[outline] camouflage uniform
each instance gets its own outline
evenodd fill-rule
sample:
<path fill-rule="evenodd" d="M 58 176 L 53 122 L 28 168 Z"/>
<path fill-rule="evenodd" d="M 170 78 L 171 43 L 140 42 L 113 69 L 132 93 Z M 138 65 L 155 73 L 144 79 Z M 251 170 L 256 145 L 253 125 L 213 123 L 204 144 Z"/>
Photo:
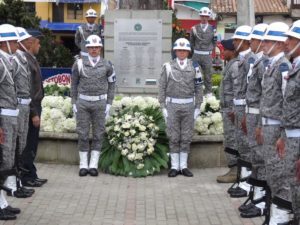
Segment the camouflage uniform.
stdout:
<path fill-rule="evenodd" d="M 256 132 L 256 127 L 260 124 L 261 118 L 259 111 L 261 95 L 262 91 L 261 83 L 264 71 L 265 71 L 266 62 L 267 58 L 263 55 L 258 59 L 256 60 L 254 64 L 252 69 L 252 73 L 247 78 L 248 82 L 247 86 L 246 99 L 247 108 L 246 106 L 246 117 L 247 135 L 249 146 L 251 152 L 252 174 L 252 178 L 260 180 L 265 180 L 265 171 L 263 158 L 262 145 L 258 145 L 256 141 L 255 130 Z"/>
<path fill-rule="evenodd" d="M 12 77 L 13 73 L 13 65 L 10 61 L 8 54 L 7 54 L 0 50 L 0 86 L 1 84 L 0 93 L 0 106 L 1 110 L 0 117 L 1 128 L 3 129 L 4 135 L 4 143 L 0 145 L 1 147 L 2 161 L 0 165 L 0 170 L 5 171 L 10 170 L 14 166 L 15 152 L 17 133 L 17 116 L 7 115 L 3 115 L 6 113 L 3 111 L 7 109 L 12 110 L 17 110 L 17 100 L 14 82 Z"/>
<path fill-rule="evenodd" d="M 15 74 L 14 79 L 15 84 L 17 93 L 18 103 L 19 114 L 18 119 L 18 149 L 16 149 L 18 156 L 21 156 L 24 149 L 26 145 L 27 137 L 29 122 L 30 107 L 29 105 L 31 101 L 30 94 L 30 86 L 31 81 L 30 77 L 30 73 L 27 60 L 23 52 L 17 49 L 14 59 L 17 70 Z"/>
<path fill-rule="evenodd" d="M 79 151 L 85 152 L 89 151 L 89 137 L 90 123 L 92 126 L 92 132 L 93 136 L 91 149 L 95 151 L 100 151 L 101 149 L 103 134 L 105 130 L 105 112 L 106 104 L 112 104 L 114 96 L 115 84 L 115 75 L 113 67 L 110 62 L 109 62 L 104 59 L 100 59 L 94 67 L 91 64 L 88 57 L 84 57 L 82 60 L 82 67 L 79 72 L 78 65 L 78 61 L 75 62 L 72 69 L 71 90 L 72 104 L 76 104 L 78 112 L 76 113 L 78 140 L 78 145 Z M 85 100 L 83 96 L 94 98 L 98 98 L 98 100 Z"/>
<path fill-rule="evenodd" d="M 85 46 L 86 43 L 85 42 L 88 37 L 89 36 L 94 34 L 99 36 L 100 38 L 101 32 L 97 24 L 93 24 L 93 28 L 90 30 L 88 24 L 83 24 L 78 27 L 78 28 L 75 35 L 75 43 L 77 47 L 81 50 L 81 52 L 87 56 L 87 49 Z"/>
<path fill-rule="evenodd" d="M 238 60 L 239 59 L 235 58 L 227 62 L 222 74 L 222 79 L 220 87 L 220 104 L 223 121 L 224 137 L 224 144 L 227 161 L 229 167 L 235 166 L 237 163 L 237 159 L 238 153 L 236 149 L 235 137 L 234 133 L 235 131 L 234 122 L 233 124 L 228 115 L 229 112 L 233 112 L 233 78 L 234 74 L 238 74 Z"/>
<path fill-rule="evenodd" d="M 251 155 L 250 154 L 249 146 L 246 134 L 242 131 L 241 124 L 242 119 L 245 114 L 245 107 L 246 103 L 245 99 L 246 97 L 247 81 L 247 75 L 250 68 L 250 64 L 253 64 L 255 60 L 255 55 L 249 49 L 246 53 L 244 57 L 239 61 L 238 68 L 238 74 L 233 74 L 236 76 L 233 78 L 234 88 L 234 100 L 235 122 L 235 134 L 237 146 L 240 156 L 243 161 L 250 162 Z"/>
<path fill-rule="evenodd" d="M 281 135 L 285 137 L 285 169 L 282 175 L 280 182 L 284 183 L 283 187 L 289 186 L 290 184 L 292 196 L 292 202 L 295 215 L 300 219 L 300 183 L 295 180 L 296 172 L 295 162 L 300 158 L 300 95 L 300 64 L 295 69 L 290 72 L 288 78 L 284 96 L 283 107 L 284 111 L 283 116 L 283 125 L 286 130 L 286 132 Z M 291 132 L 295 132 L 296 135 L 290 134 Z M 278 195 L 280 197 L 286 197 Z"/>
<path fill-rule="evenodd" d="M 202 69 L 204 74 L 204 79 L 203 77 L 204 82 L 205 90 L 204 89 L 205 94 L 210 93 L 212 93 L 211 78 L 212 59 L 211 54 L 213 50 L 215 44 L 214 41 L 214 29 L 209 23 L 205 31 L 201 28 L 201 24 L 199 24 L 192 27 L 192 28 L 190 36 L 190 40 L 191 46 L 193 50 L 193 55 L 192 60 L 200 65 Z"/>
<path fill-rule="evenodd" d="M 168 113 L 167 124 L 167 132 L 169 139 L 170 153 L 189 152 L 190 150 L 190 144 L 192 140 L 194 121 L 194 112 L 195 108 L 199 108 L 202 101 L 202 88 L 195 78 L 196 71 L 191 60 L 188 60 L 187 65 L 184 69 L 180 69 L 176 59 L 170 62 L 172 73 L 174 75 L 167 75 L 166 67 L 164 66 L 159 82 L 159 101 L 162 108 L 166 108 Z M 172 99 L 192 99 L 192 102 L 183 104 L 172 103 Z"/>
<path fill-rule="evenodd" d="M 287 200 L 289 197 L 289 187 L 284 186 L 281 179 L 284 173 L 284 161 L 279 158 L 276 151 L 276 141 L 280 138 L 281 130 L 282 113 L 283 105 L 283 82 L 282 73 L 290 70 L 291 66 L 290 62 L 285 58 L 283 52 L 275 56 L 278 60 L 274 62 L 274 58 L 270 67 L 266 71 L 263 76 L 262 85 L 262 95 L 260 109 L 261 114 L 262 118 L 262 123 L 263 149 L 266 172 L 266 178 L 267 182 L 270 187 L 273 196 L 278 195 L 282 197 Z"/>

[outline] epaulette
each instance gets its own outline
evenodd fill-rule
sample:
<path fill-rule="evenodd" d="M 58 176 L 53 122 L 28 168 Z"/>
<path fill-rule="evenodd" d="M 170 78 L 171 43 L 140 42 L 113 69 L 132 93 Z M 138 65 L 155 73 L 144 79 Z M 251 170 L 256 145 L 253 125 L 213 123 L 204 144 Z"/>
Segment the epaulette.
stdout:
<path fill-rule="evenodd" d="M 281 63 L 279 66 L 279 69 L 278 67 L 279 72 L 283 73 L 284 72 L 289 71 L 290 68 L 289 68 L 288 64 L 284 62 L 285 63 Z"/>
<path fill-rule="evenodd" d="M 254 64 L 255 60 L 255 58 L 254 57 L 250 57 L 248 60 L 248 64 Z"/>

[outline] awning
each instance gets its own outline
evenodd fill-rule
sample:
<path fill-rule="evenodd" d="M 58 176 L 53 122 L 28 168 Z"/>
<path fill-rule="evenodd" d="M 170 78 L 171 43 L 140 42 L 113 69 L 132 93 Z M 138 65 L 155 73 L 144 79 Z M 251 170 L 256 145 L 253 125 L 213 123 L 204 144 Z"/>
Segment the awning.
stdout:
<path fill-rule="evenodd" d="M 190 1 L 175 1 L 175 4 L 178 4 L 184 6 L 188 8 L 194 9 L 194 10 L 198 11 L 203 7 L 208 7 L 209 5 L 209 4 L 204 2 Z"/>
<path fill-rule="evenodd" d="M 49 30 L 56 31 L 76 31 L 78 27 L 79 25 L 80 27 L 80 23 L 71 23 L 53 22 L 49 22 L 45 20 L 41 20 L 40 23 L 40 27 L 43 28 L 48 28 Z"/>

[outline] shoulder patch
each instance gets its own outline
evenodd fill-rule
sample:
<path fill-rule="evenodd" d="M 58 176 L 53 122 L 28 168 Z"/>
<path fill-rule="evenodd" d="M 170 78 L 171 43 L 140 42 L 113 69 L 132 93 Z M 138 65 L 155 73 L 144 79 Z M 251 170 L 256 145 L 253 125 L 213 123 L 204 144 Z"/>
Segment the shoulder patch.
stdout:
<path fill-rule="evenodd" d="M 268 65 L 270 60 L 269 59 L 265 59 L 263 62 L 263 64 L 266 68 Z"/>
<path fill-rule="evenodd" d="M 194 61 L 192 63 L 194 68 L 200 67 L 199 66 L 198 62 Z"/>
<path fill-rule="evenodd" d="M 289 67 L 287 63 L 281 63 L 279 66 L 279 70 L 281 73 L 284 72 L 289 71 Z"/>
<path fill-rule="evenodd" d="M 253 57 L 249 57 L 248 62 L 248 64 L 254 64 L 255 60 L 255 58 Z"/>

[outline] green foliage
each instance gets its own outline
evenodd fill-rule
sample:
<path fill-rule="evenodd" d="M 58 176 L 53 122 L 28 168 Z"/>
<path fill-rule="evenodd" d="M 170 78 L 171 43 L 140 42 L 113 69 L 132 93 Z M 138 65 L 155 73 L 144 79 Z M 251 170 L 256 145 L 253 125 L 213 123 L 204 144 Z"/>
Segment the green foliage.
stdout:
<path fill-rule="evenodd" d="M 144 166 L 142 169 L 138 169 L 133 161 L 129 161 L 127 157 L 121 155 L 121 151 L 117 149 L 114 145 L 111 145 L 108 139 L 108 137 L 106 134 L 103 142 L 103 146 L 101 151 L 101 155 L 99 163 L 99 168 L 103 171 L 111 174 L 123 176 L 142 177 L 148 176 L 160 171 L 161 168 L 167 168 L 169 159 L 167 154 L 168 150 L 168 140 L 165 131 L 165 125 L 163 117 L 161 113 L 157 108 L 149 107 L 144 110 L 140 110 L 137 106 L 132 108 L 126 108 L 121 111 L 118 115 L 124 115 L 131 111 L 135 112 L 139 112 L 147 116 L 152 116 L 155 124 L 159 127 L 158 135 L 156 144 L 154 146 L 154 150 L 152 154 L 144 157 Z"/>
<path fill-rule="evenodd" d="M 25 6 L 24 1 L 20 0 L 3 0 L 0 4 L 0 24 L 6 23 L 11 24 L 15 26 L 18 26 L 26 28 L 38 28 L 39 26 L 40 18 L 35 15 L 37 14 L 28 12 Z"/>
<path fill-rule="evenodd" d="M 221 82 L 222 76 L 219 74 L 212 74 L 211 80 L 212 82 L 212 86 L 218 86 L 219 87 Z"/>
<path fill-rule="evenodd" d="M 66 85 L 59 85 L 55 83 L 48 84 L 44 85 L 44 92 L 45 96 L 69 96 L 70 94 L 70 87 Z"/>

